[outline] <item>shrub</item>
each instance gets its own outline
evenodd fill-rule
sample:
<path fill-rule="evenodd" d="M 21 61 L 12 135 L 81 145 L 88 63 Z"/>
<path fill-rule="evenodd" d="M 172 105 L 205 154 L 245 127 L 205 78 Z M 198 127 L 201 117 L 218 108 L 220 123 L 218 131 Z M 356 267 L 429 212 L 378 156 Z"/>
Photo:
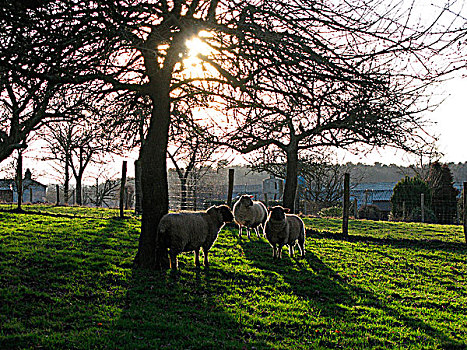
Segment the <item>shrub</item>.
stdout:
<path fill-rule="evenodd" d="M 319 216 L 324 217 L 342 217 L 343 215 L 343 208 L 339 206 L 334 206 L 332 207 L 324 208 L 319 211 L 318 214 Z"/>
<path fill-rule="evenodd" d="M 437 223 L 446 224 L 450 224 L 456 222 L 457 218 L 457 196 L 459 192 L 453 185 L 453 178 L 450 168 L 445 164 L 440 164 L 439 162 L 435 162 L 431 165 L 427 183 L 430 185 L 432 194 L 432 208 L 436 217 Z"/>
<path fill-rule="evenodd" d="M 391 215 L 393 219 L 398 220 L 420 221 L 419 216 L 416 215 L 416 210 L 421 211 L 421 194 L 424 194 L 425 211 L 431 209 L 431 191 L 429 185 L 419 177 L 414 177 L 412 178 L 406 177 L 401 180 L 395 185 L 391 199 L 392 211 Z"/>

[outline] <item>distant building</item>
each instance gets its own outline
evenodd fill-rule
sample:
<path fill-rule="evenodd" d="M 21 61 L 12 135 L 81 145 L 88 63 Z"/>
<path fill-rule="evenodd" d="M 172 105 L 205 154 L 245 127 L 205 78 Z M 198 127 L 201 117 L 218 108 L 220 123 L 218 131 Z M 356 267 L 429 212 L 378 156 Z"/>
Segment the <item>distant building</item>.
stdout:
<path fill-rule="evenodd" d="M 252 195 L 254 200 L 264 200 L 263 189 L 262 185 L 260 184 L 246 184 L 244 185 L 234 185 L 233 190 L 233 198 L 239 197 L 240 196 L 244 194 Z"/>
<path fill-rule="evenodd" d="M 23 181 L 23 194 L 22 201 L 32 203 L 44 203 L 46 196 L 46 190 L 47 186 L 31 178 L 32 175 L 30 170 L 27 168 Z M 13 179 L 0 179 L 0 202 L 13 203 L 17 202 L 18 198 L 17 186 Z"/>
<path fill-rule="evenodd" d="M 267 179 L 263 180 L 262 192 L 267 196 L 268 200 L 282 200 L 284 185 L 284 180 L 282 179 L 275 178 L 275 177 L 271 175 L 269 179 Z"/>
<path fill-rule="evenodd" d="M 350 200 L 352 201 L 356 200 L 358 208 L 367 205 L 374 205 L 380 209 L 383 215 L 383 217 L 387 217 L 391 211 L 391 204 L 390 200 L 393 193 L 393 189 L 397 182 L 381 182 L 379 183 L 361 183 L 352 188 L 350 192 Z"/>

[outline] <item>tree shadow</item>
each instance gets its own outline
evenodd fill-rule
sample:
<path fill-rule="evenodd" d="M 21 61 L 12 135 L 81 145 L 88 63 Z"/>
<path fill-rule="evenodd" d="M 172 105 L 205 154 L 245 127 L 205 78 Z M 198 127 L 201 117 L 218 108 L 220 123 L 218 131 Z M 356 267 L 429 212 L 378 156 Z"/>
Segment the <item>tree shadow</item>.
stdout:
<path fill-rule="evenodd" d="M 134 269 L 128 284 L 124 309 L 112 329 L 111 338 L 113 342 L 109 348 L 124 348 L 128 344 L 132 344 L 132 348 L 153 349 L 226 349 L 265 349 L 270 348 L 264 340 L 252 339 L 244 329 L 241 319 L 225 311 L 220 301 L 220 297 L 228 292 L 224 284 L 217 282 L 229 278 L 228 273 L 212 266 L 208 269 L 184 266 L 183 270 L 176 271 L 158 272 Z"/>
<path fill-rule="evenodd" d="M 375 309 L 389 318 L 393 328 L 409 328 L 415 333 L 421 331 L 427 336 L 440 342 L 443 348 L 454 349 L 465 349 L 465 343 L 458 342 L 448 335 L 426 323 L 424 320 L 404 314 L 391 305 L 390 301 L 381 298 L 369 289 L 349 284 L 347 278 L 342 276 L 327 265 L 316 255 L 308 250 L 305 257 L 298 257 L 290 258 L 288 252 L 284 251 L 281 260 L 273 260 L 271 247 L 260 241 L 250 241 L 242 244 L 246 257 L 258 268 L 273 271 L 283 276 L 284 280 L 289 284 L 294 294 L 304 299 L 320 310 L 320 316 L 324 317 L 328 325 L 348 325 L 353 323 L 358 315 L 358 310 L 363 308 L 370 309 Z M 396 346 L 385 337 L 381 338 L 367 336 L 366 343 L 359 346 L 368 347 L 379 347 L 384 348 Z M 410 243 L 405 240 L 389 240 L 390 244 L 402 247 Z M 336 347 L 335 343 L 320 342 L 321 346 Z M 397 346 L 410 346 L 410 340 L 406 339 L 403 344 Z M 450 249 L 458 250 L 458 245 L 448 245 Z M 356 329 L 348 331 L 358 334 L 363 330 Z M 367 241 L 358 237 L 356 241 Z"/>
<path fill-rule="evenodd" d="M 450 253 L 465 254 L 467 253 L 467 244 L 459 242 L 450 242 L 434 239 L 423 239 L 419 240 L 413 239 L 396 238 L 386 237 L 382 238 L 370 236 L 356 235 L 351 235 L 345 236 L 334 233 L 323 231 L 319 231 L 311 229 L 307 229 L 307 237 L 312 237 L 316 239 L 330 239 L 338 241 L 358 242 L 378 244 L 379 245 L 387 245 L 396 248 L 407 248 L 419 250 L 437 250 Z"/>

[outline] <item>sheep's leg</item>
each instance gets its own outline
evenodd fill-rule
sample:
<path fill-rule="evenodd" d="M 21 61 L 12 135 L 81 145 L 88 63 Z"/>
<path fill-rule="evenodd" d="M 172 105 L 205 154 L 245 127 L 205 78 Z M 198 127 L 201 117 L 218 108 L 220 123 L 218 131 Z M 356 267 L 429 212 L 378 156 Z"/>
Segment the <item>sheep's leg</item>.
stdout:
<path fill-rule="evenodd" d="M 194 253 L 195 259 L 195 263 L 196 267 L 199 267 L 200 266 L 199 255 L 199 250 L 201 249 L 197 248 L 199 249 L 195 249 Z"/>
<path fill-rule="evenodd" d="M 247 235 L 248 239 L 252 238 L 250 236 L 250 229 L 247 225 L 246 229 L 247 231 Z"/>
<path fill-rule="evenodd" d="M 305 254 L 304 242 L 302 241 L 299 242 L 299 247 L 300 253 L 302 257 L 306 255 Z"/>
<path fill-rule="evenodd" d="M 273 246 L 272 244 L 273 254 L 273 259 L 277 258 L 276 257 L 276 248 L 275 243 Z"/>
<path fill-rule="evenodd" d="M 176 270 L 178 269 L 178 264 L 177 253 L 173 252 L 170 252 L 170 263 L 171 269 Z"/>
<path fill-rule="evenodd" d="M 282 255 L 282 249 L 283 245 L 279 244 L 278 247 L 278 258 L 281 259 Z"/>
<path fill-rule="evenodd" d="M 293 257 L 294 253 L 294 249 L 293 245 L 289 245 L 289 253 L 290 257 Z"/>
<path fill-rule="evenodd" d="M 257 236 L 259 239 L 260 236 L 258 228 L 258 227 L 257 225 L 254 229 Z"/>
<path fill-rule="evenodd" d="M 239 225 L 239 238 L 241 238 L 242 234 L 242 227 L 243 226 Z"/>

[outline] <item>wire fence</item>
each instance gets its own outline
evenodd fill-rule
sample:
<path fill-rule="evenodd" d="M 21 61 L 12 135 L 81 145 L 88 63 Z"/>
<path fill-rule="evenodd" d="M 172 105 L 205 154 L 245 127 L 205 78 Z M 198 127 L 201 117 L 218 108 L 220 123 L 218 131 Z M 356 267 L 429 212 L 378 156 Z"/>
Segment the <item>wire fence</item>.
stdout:
<path fill-rule="evenodd" d="M 451 224 L 458 225 L 464 222 L 463 188 L 462 183 L 454 183 L 455 195 L 448 191 L 429 195 L 425 193 L 405 194 L 401 195 L 395 200 L 393 194 L 395 183 L 374 183 L 370 184 L 353 184 L 350 189 L 350 203 L 349 214 L 351 218 L 385 221 L 420 222 L 438 224 Z M 169 172 L 168 182 L 169 186 L 169 210 L 173 211 L 182 210 L 204 210 L 213 205 L 226 203 L 228 196 L 228 178 L 214 172 L 183 179 L 173 172 Z M 98 207 L 117 208 L 119 201 L 119 180 L 115 180 L 113 184 L 109 181 L 93 186 L 84 186 L 83 191 L 83 206 Z M 261 183 L 239 183 L 234 186 L 233 197 L 243 194 L 253 195 L 255 200 L 261 200 L 268 206 L 281 204 L 283 187 L 275 185 L 277 180 L 266 179 Z M 335 201 L 314 201 L 305 199 L 299 189 L 294 210 L 304 216 L 316 216 L 341 218 L 343 214 L 342 198 Z M 46 188 L 37 188 L 37 193 L 30 189 L 23 193 L 23 201 L 25 205 L 35 203 L 63 204 L 74 205 L 76 196 L 75 189 L 71 188 L 68 193 L 68 202 L 64 198 L 63 186 L 54 186 Z M 135 179 L 129 179 L 125 192 L 124 208 L 130 210 L 135 208 Z M 1 208 L 13 208 L 18 197 L 3 190 L 0 200 L 4 204 Z"/>

